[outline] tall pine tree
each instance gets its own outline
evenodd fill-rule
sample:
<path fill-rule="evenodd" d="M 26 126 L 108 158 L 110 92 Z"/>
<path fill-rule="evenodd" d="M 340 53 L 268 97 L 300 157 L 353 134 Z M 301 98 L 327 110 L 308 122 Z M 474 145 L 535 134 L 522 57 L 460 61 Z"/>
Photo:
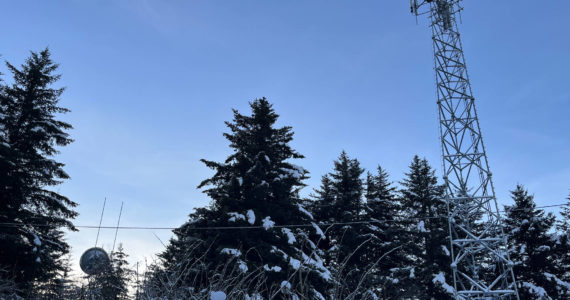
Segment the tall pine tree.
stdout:
<path fill-rule="evenodd" d="M 400 220 L 396 217 L 399 210 L 399 204 L 396 198 L 396 189 L 388 179 L 388 173 L 378 165 L 376 174 L 367 173 L 366 182 L 366 191 L 365 195 L 366 203 L 365 219 L 371 221 L 368 225 L 368 231 L 372 234 L 372 238 L 366 246 L 366 251 L 362 258 L 366 261 L 365 265 L 370 269 L 371 275 L 367 279 L 368 285 L 376 287 L 377 292 L 384 298 L 388 298 L 396 292 L 397 287 L 395 278 L 390 270 L 399 266 L 403 258 L 402 244 L 404 236 L 399 225 Z"/>
<path fill-rule="evenodd" d="M 443 199 L 443 186 L 439 185 L 435 172 L 426 160 L 415 156 L 409 168 L 409 172 L 405 174 L 406 178 L 400 183 L 403 187 L 400 192 L 402 226 L 408 232 L 405 238 L 405 259 L 400 269 L 399 283 L 400 287 L 400 297 L 414 296 L 423 299 L 446 299 L 451 296 L 446 291 L 445 284 L 436 279 L 444 278 L 448 283 L 450 279 L 450 259 L 448 250 L 449 242 L 448 236 L 447 211 L 446 205 Z"/>
<path fill-rule="evenodd" d="M 110 262 L 108 269 L 99 274 L 93 276 L 92 281 L 89 285 L 91 298 L 93 299 L 110 300 L 122 300 L 129 299 L 128 291 L 129 285 L 132 281 L 133 271 L 129 268 L 127 260 L 128 255 L 124 251 L 122 244 L 119 244 L 117 251 L 111 253 Z"/>
<path fill-rule="evenodd" d="M 556 276 L 561 272 L 556 264 L 554 247 L 555 240 L 550 232 L 555 223 L 555 216 L 550 213 L 546 214 L 543 210 L 537 208 L 533 198 L 521 185 L 517 185 L 516 189 L 511 192 L 515 204 L 511 206 L 505 206 L 506 214 L 505 221 L 511 259 L 515 262 L 514 271 L 519 287 L 519 293 L 523 299 L 562 299 L 567 297 L 568 288 L 564 287 L 569 285 Z"/>
<path fill-rule="evenodd" d="M 60 75 L 54 74 L 59 66 L 50 59 L 50 53 L 47 49 L 38 53 L 33 52 L 23 65 L 19 67 L 6 63 L 13 76 L 13 84 L 2 86 L 0 95 L 0 222 L 14 225 L 0 227 L 0 267 L 8 270 L 7 275 L 14 278 L 23 294 L 33 295 L 34 283 L 46 282 L 55 278 L 64 270 L 63 257 L 70 249 L 63 236 L 62 228 L 75 229 L 70 220 L 78 214 L 73 209 L 77 204 L 51 189 L 70 176 L 63 170 L 64 164 L 52 159 L 58 152 L 57 147 L 65 146 L 72 141 L 66 131 L 73 127 L 68 123 L 58 120 L 58 116 L 69 111 L 57 105 L 64 88 L 55 89 L 51 86 L 59 80 Z"/>
<path fill-rule="evenodd" d="M 298 193 L 308 172 L 303 168 L 292 163 L 291 159 L 299 159 L 304 157 L 289 146 L 294 136 L 291 127 L 274 128 L 278 116 L 267 99 L 263 98 L 250 103 L 252 113 L 249 117 L 234 110 L 234 120 L 226 123 L 231 132 L 223 134 L 229 140 L 233 153 L 223 162 L 201 160 L 216 173 L 199 185 L 212 200 L 210 207 L 198 209 L 190 215 L 190 221 L 174 231 L 175 237 L 162 255 L 167 270 L 194 258 L 186 255 L 198 254 L 209 272 L 205 277 L 188 276 L 188 282 L 182 283 L 197 288 L 212 286 L 211 278 L 224 277 L 218 269 L 228 263 L 225 269 L 235 270 L 243 276 L 251 279 L 242 293 L 260 293 L 267 299 L 274 292 L 288 298 L 297 295 L 316 298 L 325 293 L 330 276 L 319 255 L 319 250 L 311 239 L 316 237 L 320 230 L 316 227 L 278 227 L 289 224 L 311 224 L 312 215 L 302 206 Z M 260 271 L 265 279 L 263 288 L 256 286 L 255 278 Z M 213 230 L 209 227 L 247 227 L 243 229 Z M 219 288 L 227 292 L 232 290 L 234 283 Z M 198 252 L 193 248 L 197 243 L 201 245 Z M 231 293 L 230 298 L 244 296 Z"/>
<path fill-rule="evenodd" d="M 366 271 L 366 255 L 367 245 L 373 237 L 367 224 L 353 222 L 363 221 L 364 204 L 363 199 L 364 186 L 361 176 L 364 171 L 357 159 L 351 159 L 343 150 L 339 157 L 334 163 L 334 171 L 322 177 L 321 188 L 315 191 L 313 206 L 315 218 L 322 224 L 328 224 L 325 231 L 326 237 L 320 245 L 326 249 L 326 264 L 330 269 L 335 270 L 337 286 L 334 296 L 341 298 L 345 298 L 355 294 L 369 293 L 367 287 L 360 284 L 362 276 Z"/>

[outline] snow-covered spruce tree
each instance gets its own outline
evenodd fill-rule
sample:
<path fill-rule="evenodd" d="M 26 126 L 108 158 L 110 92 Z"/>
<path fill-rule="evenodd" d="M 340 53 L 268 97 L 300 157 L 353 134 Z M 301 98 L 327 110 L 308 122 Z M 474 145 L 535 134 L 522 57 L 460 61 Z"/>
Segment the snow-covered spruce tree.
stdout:
<path fill-rule="evenodd" d="M 550 213 L 546 214 L 543 210 L 537 209 L 533 198 L 521 185 L 517 185 L 516 189 L 511 192 L 515 204 L 511 206 L 505 206 L 506 214 L 505 221 L 511 259 L 515 262 L 514 271 L 519 289 L 521 299 L 563 299 L 568 297 L 568 284 L 558 278 L 559 270 L 556 265 L 555 254 L 553 248 L 555 242 L 550 232 L 555 222 L 555 216 Z"/>
<path fill-rule="evenodd" d="M 388 173 L 378 165 L 377 174 L 367 173 L 366 182 L 366 190 L 365 194 L 366 204 L 365 219 L 372 221 L 368 226 L 368 230 L 372 233 L 373 237 L 365 246 L 365 251 L 363 257 L 372 275 L 367 278 L 368 286 L 374 286 L 383 299 L 389 298 L 396 293 L 398 281 L 393 276 L 390 270 L 400 266 L 400 262 L 404 260 L 402 246 L 404 234 L 400 228 L 399 220 L 396 215 L 399 210 L 399 203 L 396 197 L 396 189 L 388 179 Z"/>
<path fill-rule="evenodd" d="M 55 279 L 64 270 L 62 258 L 70 249 L 63 236 L 62 227 L 75 230 L 70 220 L 78 214 L 73 209 L 77 204 L 51 189 L 69 177 L 63 169 L 64 164 L 52 159 L 58 152 L 55 147 L 67 145 L 72 141 L 65 131 L 71 129 L 71 125 L 57 119 L 58 114 L 69 112 L 66 108 L 59 107 L 58 103 L 64 88 L 55 89 L 51 87 L 61 76 L 54 74 L 58 66 L 50 59 L 50 53 L 47 49 L 38 53 L 32 52 L 30 56 L 20 68 L 7 63 L 8 68 L 13 76 L 13 84 L 3 86 L 0 95 L 0 140 L 0 223 L 9 223 L 15 226 L 0 228 L 0 268 L 7 269 L 7 275 L 15 280 L 22 295 L 33 296 L 35 284 Z"/>
<path fill-rule="evenodd" d="M 336 286 L 333 296 L 340 299 L 351 297 L 363 300 L 364 294 L 370 294 L 372 286 L 368 285 L 372 282 L 368 280 L 361 280 L 366 271 L 369 258 L 366 246 L 375 237 L 367 224 L 341 224 L 359 221 L 363 221 L 364 205 L 362 197 L 364 188 L 361 176 L 365 170 L 360 167 L 358 160 L 349 158 L 343 150 L 339 157 L 334 163 L 334 171 L 322 177 L 321 188 L 315 191 L 313 206 L 315 218 L 322 224 L 335 224 L 321 226 L 325 231 L 326 239 L 320 244 L 326 251 L 326 265 L 335 272 Z"/>
<path fill-rule="evenodd" d="M 442 198 L 444 190 L 442 185 L 439 185 L 434 171 L 429 164 L 426 159 L 421 159 L 416 155 L 413 159 L 405 178 L 400 183 L 403 187 L 400 191 L 401 206 L 400 211 L 402 227 L 408 232 L 403 239 L 404 255 L 405 259 L 400 267 L 395 269 L 393 277 L 398 278 L 399 290 L 396 298 L 415 297 L 422 299 L 448 299 L 450 287 L 446 282 L 450 282 L 450 260 L 448 248 L 449 244 L 446 205 Z"/>
<path fill-rule="evenodd" d="M 326 294 L 330 273 L 324 266 L 315 243 L 311 239 L 316 239 L 321 231 L 317 226 L 305 227 L 279 227 L 288 224 L 312 224 L 312 216 L 300 203 L 298 193 L 308 172 L 302 167 L 292 164 L 289 160 L 304 158 L 289 146 L 294 136 L 291 127 L 274 128 L 278 116 L 264 97 L 250 103 L 252 113 L 249 117 L 234 110 L 234 120 L 226 123 L 231 132 L 223 134 L 229 140 L 233 153 L 223 162 L 201 160 L 216 173 L 199 185 L 212 200 L 209 207 L 198 209 L 190 215 L 190 221 L 174 231 L 175 237 L 161 256 L 166 270 L 173 268 L 197 257 L 187 257 L 188 252 L 197 254 L 209 272 L 205 275 L 194 276 L 190 269 L 180 284 L 197 289 L 211 288 L 225 291 L 231 299 L 239 299 L 246 294 L 261 294 L 265 299 L 277 295 L 284 298 L 296 295 L 317 300 Z M 221 277 L 236 269 L 248 284 L 240 292 L 230 285 L 212 287 L 212 277 Z M 207 227 L 247 227 L 242 229 L 211 230 Z M 189 250 L 188 247 L 195 247 L 196 242 L 201 243 L 201 251 Z M 263 278 L 263 286 L 256 285 Z"/>

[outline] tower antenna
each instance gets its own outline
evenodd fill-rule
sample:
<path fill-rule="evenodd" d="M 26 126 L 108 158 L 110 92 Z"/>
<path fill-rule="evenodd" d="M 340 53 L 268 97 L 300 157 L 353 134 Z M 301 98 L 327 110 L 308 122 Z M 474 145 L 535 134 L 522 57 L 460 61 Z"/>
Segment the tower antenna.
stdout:
<path fill-rule="evenodd" d="M 106 203 L 106 196 L 104 199 L 104 202 L 100 218 L 100 220 L 97 233 L 95 244 L 95 247 L 97 247 L 98 240 L 101 227 L 103 217 Z"/>
<path fill-rule="evenodd" d="M 124 202 L 121 202 L 121 206 L 119 215 L 118 219 L 115 233 L 114 240 L 112 248 L 111 254 L 111 256 L 114 251 L 115 246 L 118 233 L 120 223 L 123 207 Z"/>
<path fill-rule="evenodd" d="M 445 200 L 447 204 L 454 289 L 454 299 L 519 299 L 513 268 L 507 249 L 507 241 L 497 203 L 493 184 L 478 119 L 457 24 L 457 17 L 462 9 L 461 0 L 411 0 L 411 11 L 416 17 L 425 14 L 429 15 L 433 43 L 434 67 L 436 75 L 437 100 L 445 187 Z"/>

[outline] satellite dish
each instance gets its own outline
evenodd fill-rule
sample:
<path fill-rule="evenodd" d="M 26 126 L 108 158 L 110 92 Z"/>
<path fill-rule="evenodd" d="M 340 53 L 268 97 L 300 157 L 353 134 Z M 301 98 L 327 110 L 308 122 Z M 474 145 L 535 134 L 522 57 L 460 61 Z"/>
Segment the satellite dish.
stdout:
<path fill-rule="evenodd" d="M 110 267 L 110 261 L 109 257 L 105 251 L 101 248 L 97 247 L 93 247 L 85 251 L 82 255 L 80 259 L 80 266 L 84 273 L 91 275 L 95 275 L 99 274 L 105 270 Z"/>

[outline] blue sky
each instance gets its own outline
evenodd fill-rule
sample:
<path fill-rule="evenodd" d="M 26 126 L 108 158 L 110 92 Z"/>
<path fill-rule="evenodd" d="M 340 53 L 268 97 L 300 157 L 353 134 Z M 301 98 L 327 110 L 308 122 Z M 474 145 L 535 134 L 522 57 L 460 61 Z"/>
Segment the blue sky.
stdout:
<path fill-rule="evenodd" d="M 121 202 L 125 203 L 122 225 L 174 227 L 185 221 L 192 208 L 207 205 L 208 199 L 195 187 L 212 173 L 198 159 L 222 160 L 229 154 L 223 122 L 232 119 L 231 107 L 249 114 L 248 101 L 266 96 L 280 116 L 279 125 L 292 125 L 295 133 L 294 147 L 307 158 L 298 162 L 312 173 L 305 194 L 319 185 L 320 177 L 332 168 L 332 162 L 343 149 L 371 170 L 379 164 L 388 170 L 394 182 L 401 179 L 414 154 L 426 157 L 439 172 L 441 165 L 430 33 L 425 19 L 410 16 L 408 1 L 252 1 L 69 0 L 65 1 L 13 1 L 4 3 L 0 27 L 3 31 L 0 53 L 3 59 L 20 65 L 31 50 L 37 51 L 49 46 L 63 76 L 58 85 L 67 87 L 60 103 L 73 111 L 64 118 L 76 127 L 71 133 L 76 142 L 62 150 L 58 160 L 65 162 L 72 179 L 57 188 L 79 204 L 76 225 L 97 225 L 104 197 L 109 198 L 103 225 L 115 225 Z M 566 119 L 570 109 L 570 25 L 568 1 L 478 1 L 466 1 L 460 31 L 499 202 L 510 204 L 509 191 L 519 182 L 535 194 L 538 205 L 559 204 L 570 192 L 570 122 Z M 163 248 L 155 234 L 166 243 L 171 232 L 157 231 L 119 231 L 119 238 L 133 262 L 148 259 Z M 89 229 L 67 235 L 75 258 L 95 242 L 96 231 Z M 100 239 L 104 247 L 111 248 L 114 231 L 103 230 Z"/>

